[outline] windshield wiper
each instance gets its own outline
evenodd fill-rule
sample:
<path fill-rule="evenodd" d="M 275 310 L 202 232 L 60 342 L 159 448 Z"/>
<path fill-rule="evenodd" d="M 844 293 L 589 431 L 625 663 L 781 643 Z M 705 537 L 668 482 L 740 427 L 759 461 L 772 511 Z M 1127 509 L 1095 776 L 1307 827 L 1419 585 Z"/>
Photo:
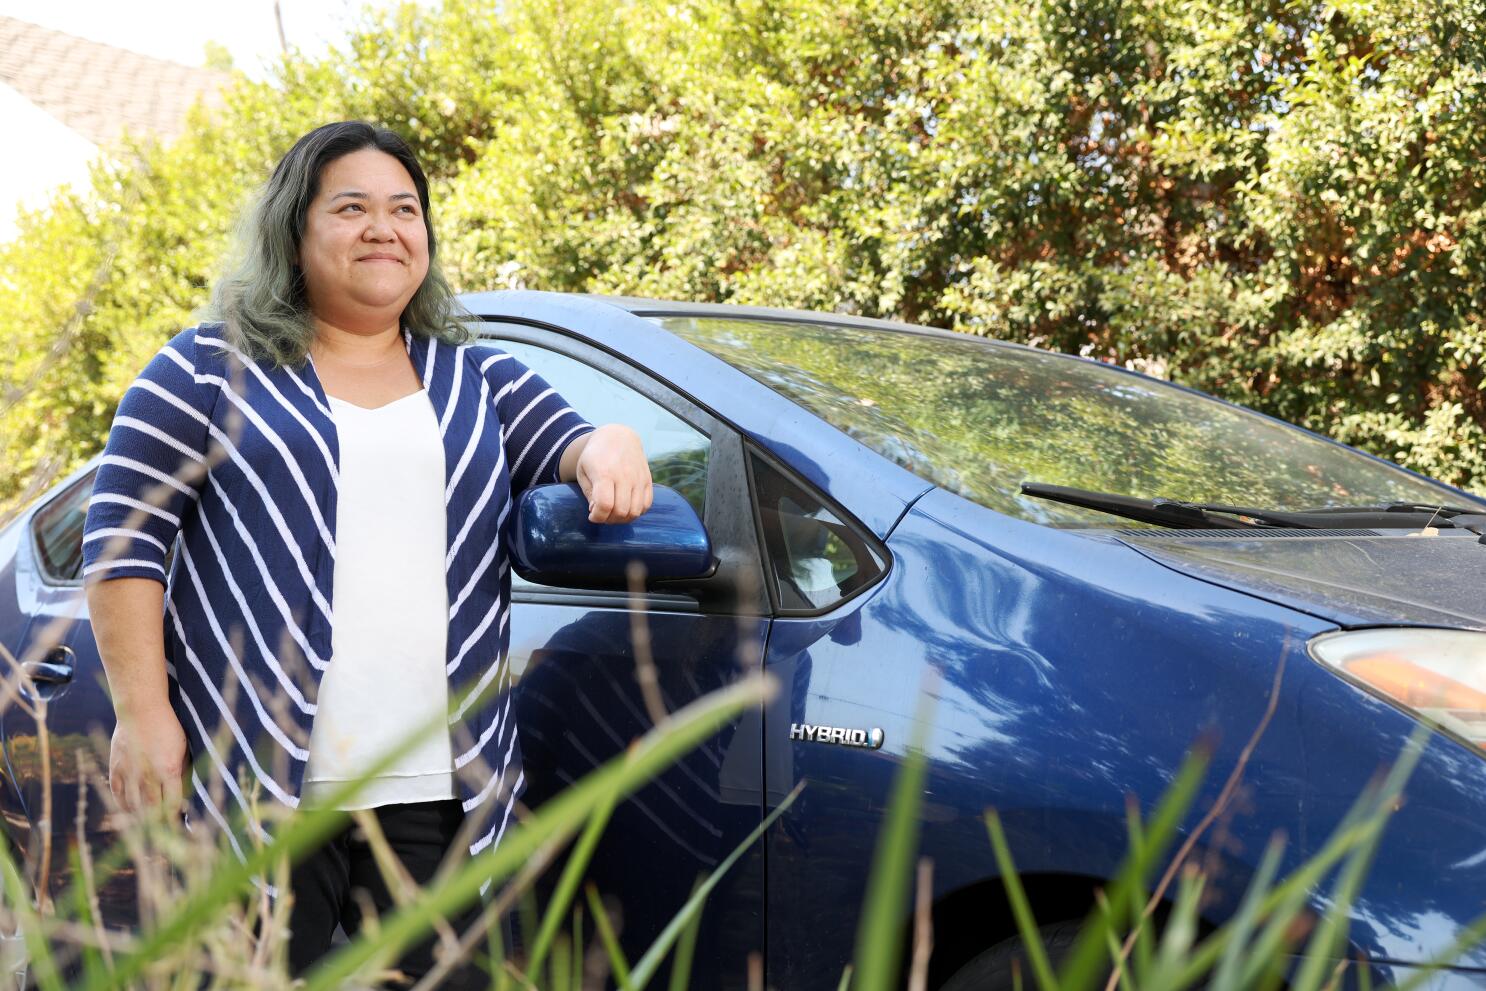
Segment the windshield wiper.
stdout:
<path fill-rule="evenodd" d="M 1220 529 L 1270 527 L 1309 529 L 1421 529 L 1426 526 L 1461 528 L 1486 537 L 1486 508 L 1474 510 L 1459 507 L 1406 503 L 1334 507 L 1289 511 L 1208 503 L 1195 503 L 1162 498 L 1146 499 L 1025 481 L 1020 487 L 1022 494 L 1167 527 L 1197 529 Z"/>

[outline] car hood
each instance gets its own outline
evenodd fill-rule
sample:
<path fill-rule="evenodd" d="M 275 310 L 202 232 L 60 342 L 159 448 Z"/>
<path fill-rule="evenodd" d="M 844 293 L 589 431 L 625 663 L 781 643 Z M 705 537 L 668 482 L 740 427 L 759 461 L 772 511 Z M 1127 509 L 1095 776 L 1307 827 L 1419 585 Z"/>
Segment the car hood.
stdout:
<path fill-rule="evenodd" d="M 1406 531 L 1220 530 L 1130 530 L 1116 531 L 1116 539 L 1144 555 L 1174 570 L 1349 626 L 1400 624 L 1486 630 L 1486 547 L 1468 532 L 1443 530 L 1436 536 L 1416 536 Z"/>

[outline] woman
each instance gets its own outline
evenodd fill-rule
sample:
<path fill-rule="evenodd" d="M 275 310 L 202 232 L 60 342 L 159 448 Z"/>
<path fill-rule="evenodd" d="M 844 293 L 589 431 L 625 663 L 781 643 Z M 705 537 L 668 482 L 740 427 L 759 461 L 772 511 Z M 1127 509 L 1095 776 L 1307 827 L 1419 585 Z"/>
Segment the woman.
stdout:
<path fill-rule="evenodd" d="M 84 538 L 88 605 L 117 716 L 110 757 L 110 788 L 127 811 L 162 803 L 225 829 L 239 855 L 269 835 L 263 804 L 286 810 L 335 801 L 339 784 L 363 772 L 410 728 L 446 717 L 449 732 L 435 732 L 385 766 L 345 808 L 374 808 L 387 840 L 417 883 L 429 879 L 463 823 L 472 855 L 500 841 L 522 786 L 519 745 L 507 702 L 509 572 L 506 549 L 514 499 L 529 485 L 577 480 L 589 500 L 591 521 L 622 524 L 650 508 L 652 483 L 638 436 L 626 426 L 591 427 L 538 376 L 495 348 L 473 344 L 437 265 L 426 178 L 399 136 L 361 122 L 341 122 L 308 132 L 279 162 L 248 221 L 244 257 L 216 289 L 223 322 L 190 327 L 162 347 L 121 400 L 96 480 Z M 324 955 L 337 924 L 354 933 L 365 889 L 380 914 L 393 905 L 360 832 L 348 828 L 293 869 L 289 958 L 296 974 Z M 432 966 L 427 942 L 400 963 L 414 976 Z M 164 557 L 180 535 L 168 577 Z"/>

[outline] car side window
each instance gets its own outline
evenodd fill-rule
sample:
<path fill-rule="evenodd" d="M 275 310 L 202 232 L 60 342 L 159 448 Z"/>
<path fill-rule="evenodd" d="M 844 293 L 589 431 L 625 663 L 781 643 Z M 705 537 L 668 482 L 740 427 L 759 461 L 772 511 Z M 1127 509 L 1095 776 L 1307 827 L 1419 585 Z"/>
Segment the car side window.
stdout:
<path fill-rule="evenodd" d="M 570 356 L 525 342 L 496 340 L 491 343 L 508 352 L 545 379 L 578 413 L 593 424 L 622 423 L 635 429 L 642 440 L 654 482 L 674 489 L 692 505 L 700 519 L 704 517 L 710 439 L 659 404 L 604 372 Z M 513 584 L 535 587 L 513 574 Z"/>
<path fill-rule="evenodd" d="M 753 451 L 749 458 L 765 545 L 778 594 L 780 612 L 816 613 L 833 607 L 873 582 L 885 570 L 885 557 L 872 540 L 803 485 Z"/>
<path fill-rule="evenodd" d="M 82 537 L 95 474 L 91 472 L 66 489 L 32 516 L 31 527 L 38 560 L 43 577 L 50 583 L 69 583 L 79 580 L 83 560 Z"/>

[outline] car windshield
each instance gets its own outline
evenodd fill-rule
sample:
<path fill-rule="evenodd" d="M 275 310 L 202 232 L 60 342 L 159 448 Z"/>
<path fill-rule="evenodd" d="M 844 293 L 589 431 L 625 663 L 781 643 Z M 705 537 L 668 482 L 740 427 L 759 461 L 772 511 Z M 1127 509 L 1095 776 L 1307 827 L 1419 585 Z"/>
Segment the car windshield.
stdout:
<path fill-rule="evenodd" d="M 660 315 L 653 320 L 818 415 L 849 435 L 921 477 L 989 508 L 1035 522 L 1064 527 L 1134 525 L 1100 512 L 1024 496 L 1019 483 L 1033 481 L 1123 495 L 1287 509 L 1397 502 L 1461 504 L 1462 494 L 1265 416 L 1100 363 L 981 339 L 793 321 Z"/>

